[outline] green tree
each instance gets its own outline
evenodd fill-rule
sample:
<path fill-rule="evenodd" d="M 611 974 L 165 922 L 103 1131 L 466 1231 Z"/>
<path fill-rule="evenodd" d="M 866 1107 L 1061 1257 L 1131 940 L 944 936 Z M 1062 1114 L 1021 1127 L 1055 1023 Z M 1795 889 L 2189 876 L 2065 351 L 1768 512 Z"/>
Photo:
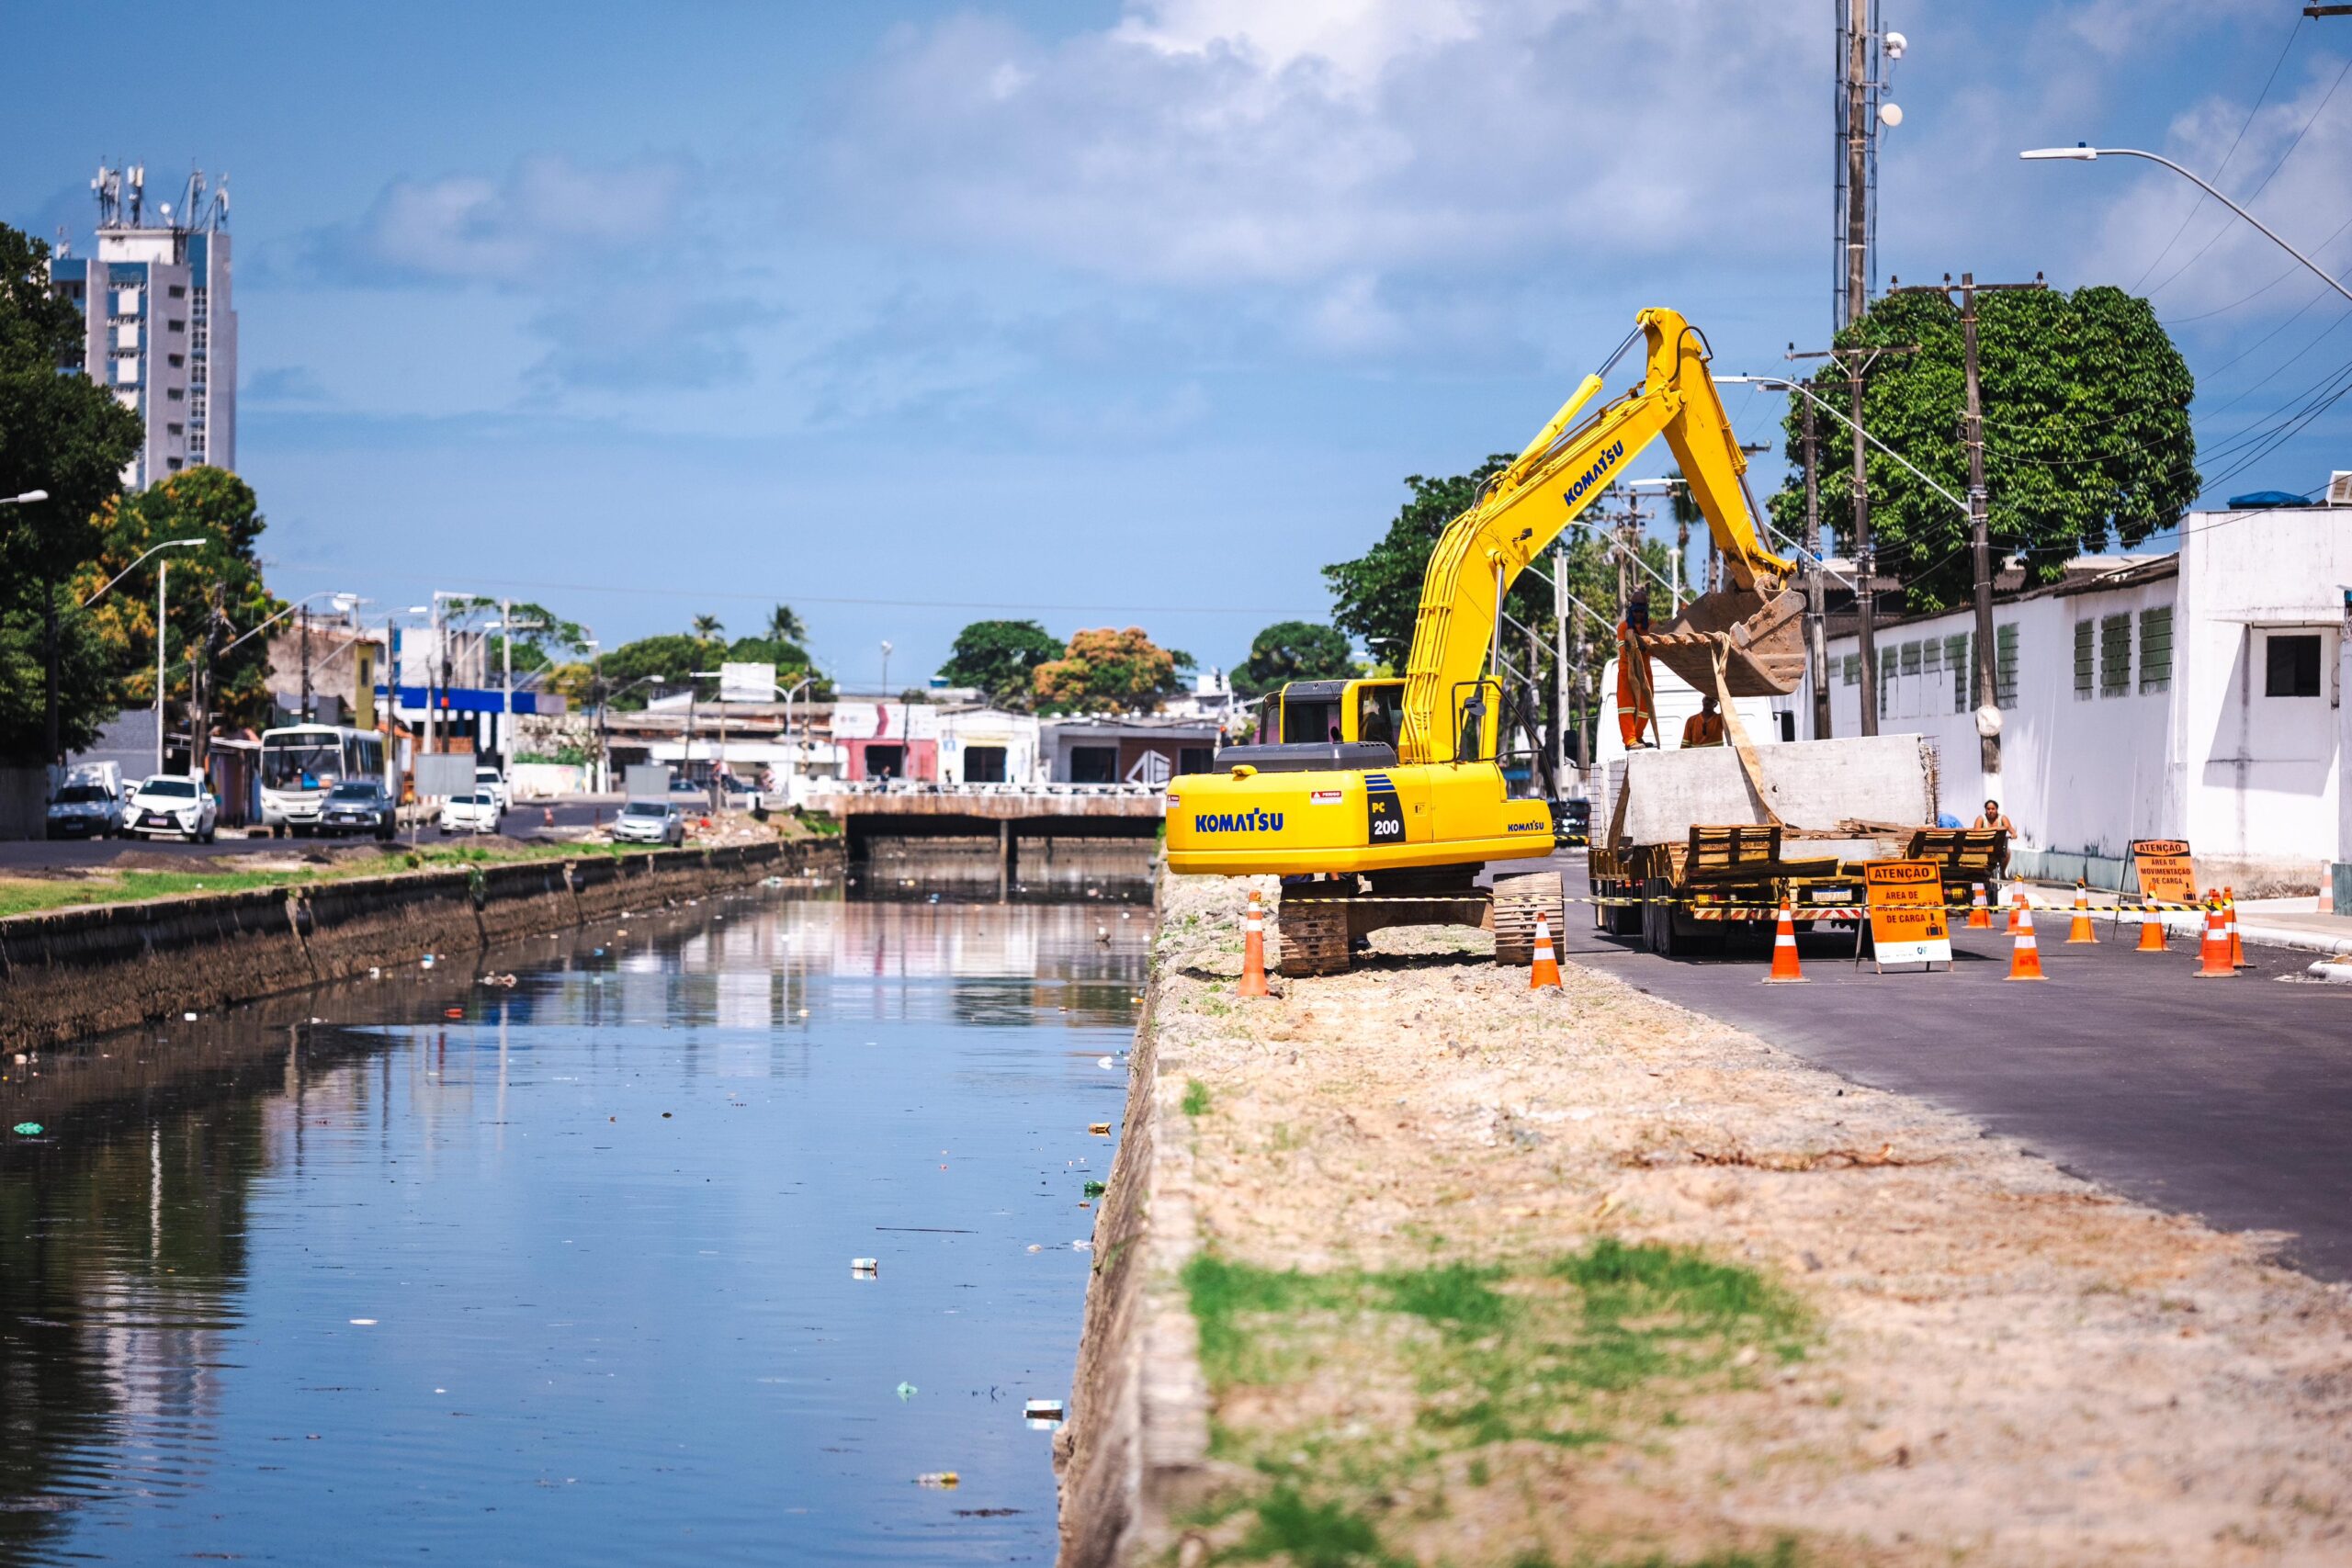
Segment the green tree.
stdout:
<path fill-rule="evenodd" d="M 628 642 L 605 655 L 600 663 L 605 686 L 614 708 L 641 709 L 652 694 L 650 686 L 682 687 L 690 682 L 693 671 L 713 669 L 720 649 L 715 643 L 679 634 L 662 634 Z"/>
<path fill-rule="evenodd" d="M 152 546 L 172 539 L 199 538 L 201 547 L 169 551 L 166 694 L 175 704 L 191 699 L 196 671 L 193 655 L 206 646 L 224 649 L 209 670 L 206 696 L 215 723 L 258 728 L 270 717 L 267 646 L 271 633 L 244 637 L 287 606 L 268 592 L 255 550 L 267 524 L 250 485 L 232 472 L 208 466 L 183 470 L 145 490 L 107 502 L 94 520 L 96 552 L 73 579 L 77 596 L 86 598 Z M 141 706 L 154 702 L 155 574 L 166 556 L 152 556 L 91 609 L 97 629 L 113 654 L 123 702 Z"/>
<path fill-rule="evenodd" d="M 2194 378 L 2146 300 L 2109 286 L 2075 290 L 2003 290 L 1976 297 L 1991 536 L 1997 554 L 2022 556 L 2030 583 L 2057 581 L 2069 557 L 2137 543 L 2176 523 L 2201 488 L 2188 412 Z M 1864 385 L 1864 428 L 1956 495 L 1966 495 L 1967 464 L 1961 429 L 1966 389 L 1958 306 L 1941 294 L 1888 295 L 1836 338 L 1839 347 L 1917 344 L 1918 353 L 1889 355 L 1870 366 Z M 1972 594 L 1973 562 L 1966 513 L 1879 451 L 1868 453 L 1871 529 L 1881 571 L 1904 581 L 1904 607 L 1914 612 L 1961 604 Z M 1841 422 L 1818 413 L 1821 515 L 1844 549 L 1852 548 L 1850 443 Z M 1786 421 L 1790 479 L 1770 508 L 1783 533 L 1802 535 L 1804 513 L 1802 409 L 1793 398 Z M 1842 371 L 1822 371 L 1815 389 L 1837 411 L 1849 407 Z"/>
<path fill-rule="evenodd" d="M 952 685 L 978 690 L 999 706 L 1025 710 L 1035 700 L 1034 675 L 1038 667 L 1063 657 L 1065 646 L 1034 620 L 983 620 L 967 625 L 956 637 L 949 657 L 937 672 Z"/>
<path fill-rule="evenodd" d="M 804 622 L 793 608 L 786 604 L 776 604 L 771 611 L 763 636 L 768 640 L 782 643 L 805 644 L 808 639 L 808 634 Z"/>
<path fill-rule="evenodd" d="M 56 592 L 97 547 L 90 518 L 119 491 L 119 472 L 136 453 L 143 433 L 141 420 L 103 388 L 78 375 L 59 374 L 81 362 L 83 324 L 79 311 L 50 288 L 48 245 L 0 224 L 0 498 L 45 490 L 45 502 L 0 508 L 0 634 L 8 649 L 0 661 L 0 708 L 12 716 L 28 705 L 36 719 L 29 732 L 0 718 L 0 761 L 44 761 L 49 615 L 56 613 L 60 748 L 81 744 L 115 707 L 118 696 L 110 668 L 82 657 L 89 628 L 79 622 L 79 599 Z"/>
<path fill-rule="evenodd" d="M 508 611 L 517 630 L 513 633 L 512 664 L 517 672 L 546 671 L 584 648 L 589 635 L 585 627 L 564 618 L 542 604 L 526 601 L 502 602 L 485 597 L 472 596 L 447 601 L 443 609 L 445 624 L 453 628 L 484 628 L 503 621 Z M 495 672 L 500 653 L 498 632 L 489 632 L 492 670 Z"/>
<path fill-rule="evenodd" d="M 694 616 L 690 627 L 690 634 L 695 640 L 708 642 L 717 641 L 723 636 L 724 628 L 722 622 L 716 615 L 702 614 Z"/>
<path fill-rule="evenodd" d="M 765 636 L 739 637 L 726 649 L 725 658 L 729 661 L 768 663 L 775 667 L 777 684 L 789 689 L 804 677 L 816 675 L 811 655 L 795 640 Z M 830 700 L 833 689 L 831 682 L 817 675 L 805 696 L 811 700 Z"/>
<path fill-rule="evenodd" d="M 1155 710 L 1161 701 L 1183 689 L 1178 671 L 1193 667 L 1189 654 L 1157 647 L 1140 627 L 1105 628 L 1078 631 L 1071 638 L 1062 658 L 1039 664 L 1033 674 L 1039 711 L 1053 713 L 1120 713 Z"/>
<path fill-rule="evenodd" d="M 1356 665 L 1347 636 L 1328 625 L 1287 620 L 1263 628 L 1253 639 L 1247 660 L 1231 673 L 1235 692 L 1250 697 L 1275 689 L 1291 681 L 1344 679 L 1355 674 Z"/>

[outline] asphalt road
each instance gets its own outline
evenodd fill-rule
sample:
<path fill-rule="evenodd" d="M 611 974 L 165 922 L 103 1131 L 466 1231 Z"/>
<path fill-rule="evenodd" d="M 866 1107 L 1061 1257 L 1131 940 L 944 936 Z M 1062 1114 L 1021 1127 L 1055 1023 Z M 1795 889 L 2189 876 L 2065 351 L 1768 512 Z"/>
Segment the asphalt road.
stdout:
<path fill-rule="evenodd" d="M 168 839 L 59 840 L 0 840 L 0 876 L 13 871 L 103 866 L 127 852 L 201 860 L 256 853 L 284 853 L 296 846 L 293 840 L 232 836 L 241 830 L 229 829 L 209 846 Z M 617 802 L 560 802 L 551 807 L 557 827 L 586 827 L 594 821 L 608 821 L 617 807 Z M 544 830 L 542 806 L 527 802 L 508 811 L 502 827 L 510 837 L 536 837 Z M 422 835 L 424 841 L 440 841 L 437 831 L 428 827 Z"/>
<path fill-rule="evenodd" d="M 2046 983 L 2007 983 L 2011 941 L 2001 931 L 1956 930 L 1952 972 L 1878 974 L 1853 965 L 1851 932 L 1800 936 L 1806 986 L 1763 986 L 1770 951 L 1759 942 L 1718 958 L 1663 960 L 1593 929 L 1589 906 L 1570 905 L 1563 956 L 1619 976 L 1640 989 L 1747 1030 L 1859 1083 L 1919 1096 L 2020 1142 L 2070 1171 L 2159 1208 L 2200 1215 L 2220 1228 L 2294 1232 L 2281 1258 L 2324 1280 L 2352 1280 L 2352 986 L 2299 980 L 2314 954 L 2249 943 L 2251 967 L 2231 980 L 2196 980 L 2194 949 L 2177 936 L 2167 956 L 2136 954 L 2130 929 L 2095 947 L 2065 945 L 2066 919 L 2036 919 Z M 1587 891 L 1581 853 L 1556 859 L 1571 898 Z"/>

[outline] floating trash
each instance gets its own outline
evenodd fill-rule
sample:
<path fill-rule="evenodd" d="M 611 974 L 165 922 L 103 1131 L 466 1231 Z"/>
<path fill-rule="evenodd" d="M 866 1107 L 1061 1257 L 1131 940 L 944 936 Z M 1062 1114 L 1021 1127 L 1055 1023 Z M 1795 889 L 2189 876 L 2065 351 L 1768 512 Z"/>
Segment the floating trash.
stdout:
<path fill-rule="evenodd" d="M 1111 1123 L 1106 1122 L 1090 1123 L 1088 1130 L 1091 1134 L 1101 1136 L 1107 1136 L 1112 1132 Z"/>
<path fill-rule="evenodd" d="M 1051 1431 L 1059 1428 L 1066 1421 L 1066 1408 L 1063 1401 L 1057 1399 L 1031 1399 L 1024 1404 L 1023 1416 L 1027 1426 L 1033 1429 Z"/>
<path fill-rule="evenodd" d="M 18 1135 L 27 1136 L 39 1136 L 44 1132 L 43 1124 L 34 1122 L 23 1122 L 14 1125 L 12 1131 Z"/>
<path fill-rule="evenodd" d="M 1116 1065 L 1114 1058 L 1105 1055 L 1098 1059 L 1098 1066 L 1106 1070 L 1114 1068 Z"/>
<path fill-rule="evenodd" d="M 420 958 L 421 967 L 429 970 L 435 966 L 435 955 L 428 953 Z"/>
<path fill-rule="evenodd" d="M 347 1320 L 352 1325 L 373 1326 L 379 1325 L 379 1320 L 371 1317 L 355 1317 Z"/>
<path fill-rule="evenodd" d="M 924 1473 L 918 1476 L 915 1483 L 920 1486 L 935 1489 L 953 1489 L 960 1485 L 960 1475 L 953 1470 Z"/>
<path fill-rule="evenodd" d="M 897 1386 L 896 1393 L 902 1402 L 911 1399 L 920 1390 L 910 1382 L 903 1381 Z"/>
<path fill-rule="evenodd" d="M 197 1021 L 198 1018 L 198 1012 L 191 1010 L 187 1010 L 183 1013 L 184 1021 Z"/>
<path fill-rule="evenodd" d="M 878 1259 L 872 1258 L 854 1258 L 851 1261 L 852 1277 L 875 1277 L 878 1272 Z"/>

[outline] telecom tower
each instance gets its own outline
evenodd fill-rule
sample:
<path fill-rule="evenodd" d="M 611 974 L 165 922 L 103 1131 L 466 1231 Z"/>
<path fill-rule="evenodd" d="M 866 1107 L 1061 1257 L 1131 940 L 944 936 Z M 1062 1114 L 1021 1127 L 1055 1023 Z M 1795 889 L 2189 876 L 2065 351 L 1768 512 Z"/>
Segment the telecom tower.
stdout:
<path fill-rule="evenodd" d="M 96 256 L 71 257 L 62 243 L 51 267 L 52 288 L 81 309 L 85 321 L 79 368 L 144 421 L 145 438 L 123 475 L 126 485 L 141 489 L 194 465 L 235 468 L 237 335 L 232 288 L 228 184 L 192 171 L 176 203 L 164 202 L 149 215 L 143 165 L 102 165 L 90 184 L 97 209 Z"/>
<path fill-rule="evenodd" d="M 1891 73 L 1886 63 L 1900 59 L 1906 45 L 1902 34 L 1881 31 L 1879 0 L 1832 0 L 1836 29 L 1833 327 L 1842 328 L 1862 316 L 1876 288 L 1877 142 L 1879 131 L 1901 124 L 1901 107 L 1883 97 Z"/>

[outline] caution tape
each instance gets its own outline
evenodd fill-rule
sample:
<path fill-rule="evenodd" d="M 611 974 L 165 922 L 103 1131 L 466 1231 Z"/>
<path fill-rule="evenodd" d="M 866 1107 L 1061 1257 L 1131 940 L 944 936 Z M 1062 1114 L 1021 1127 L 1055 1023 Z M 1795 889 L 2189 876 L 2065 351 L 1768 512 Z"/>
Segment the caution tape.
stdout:
<path fill-rule="evenodd" d="M 1758 903 L 1702 897 L 1652 898 L 1603 895 L 1579 896 L 1563 894 L 1560 903 L 1614 908 L 1635 908 L 1654 903 L 1700 911 L 1742 912 L 1742 917 L 1773 915 L 1783 906 L 1778 901 Z M 1491 901 L 1491 891 L 1480 889 L 1451 894 L 1325 896 L 1282 894 L 1281 904 L 1453 904 Z M 2081 911 L 2095 918 L 2156 913 L 2201 914 L 2217 906 L 2153 902 L 2141 905 L 2085 907 Z M 1791 906 L 1795 918 L 1818 918 L 1825 915 L 1868 913 L 1869 906 L 1860 901 Z M 2007 915 L 2015 906 L 1974 903 L 1954 903 L 1940 907 L 1946 914 L 1966 915 L 1981 908 L 1986 915 Z M 2075 905 L 2028 905 L 2033 914 L 2065 916 L 2077 912 Z M 1937 906 L 1905 905 L 1905 909 L 1933 909 Z"/>

